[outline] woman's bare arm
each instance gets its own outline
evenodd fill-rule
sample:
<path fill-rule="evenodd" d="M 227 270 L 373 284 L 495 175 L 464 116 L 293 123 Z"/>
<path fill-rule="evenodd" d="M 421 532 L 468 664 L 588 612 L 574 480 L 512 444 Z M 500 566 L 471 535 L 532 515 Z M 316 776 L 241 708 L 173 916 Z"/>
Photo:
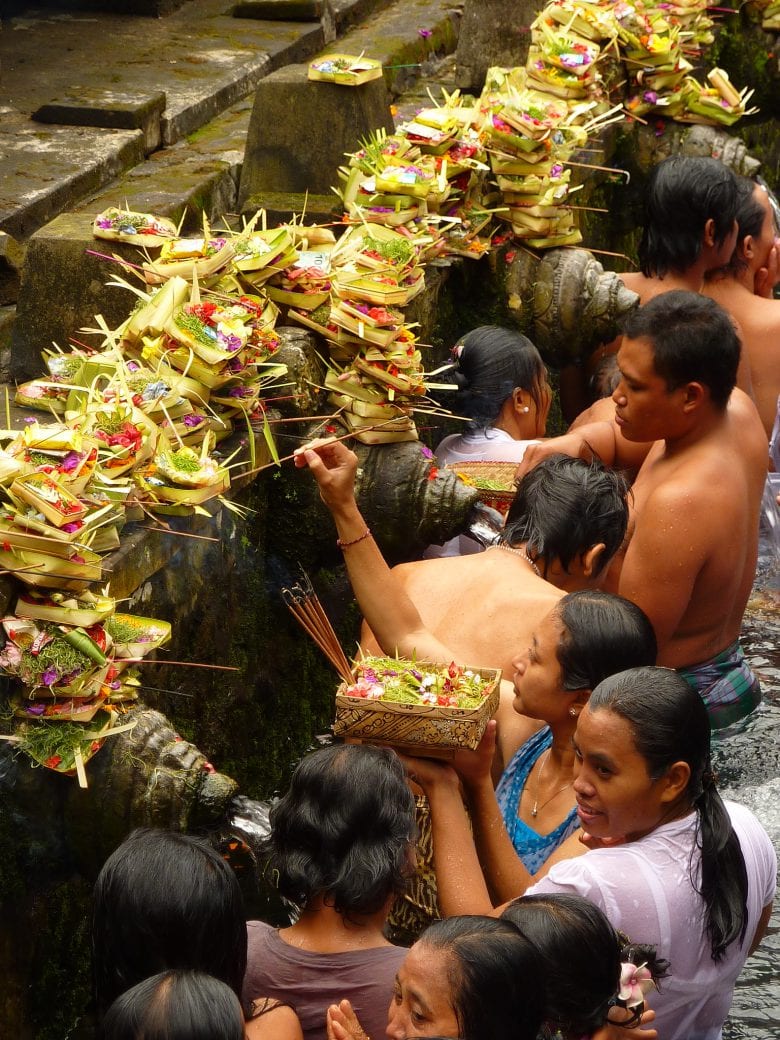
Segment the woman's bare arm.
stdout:
<path fill-rule="evenodd" d="M 333 516 L 344 553 L 348 574 L 361 611 L 379 643 L 387 653 L 398 653 L 438 662 L 450 662 L 455 655 L 425 627 L 416 608 L 390 570 L 371 536 L 366 536 L 367 526 L 357 506 L 354 495 L 354 482 L 358 458 L 341 442 L 330 440 L 312 441 L 296 453 L 295 464 L 299 469 L 307 465 L 318 484 L 321 498 Z"/>

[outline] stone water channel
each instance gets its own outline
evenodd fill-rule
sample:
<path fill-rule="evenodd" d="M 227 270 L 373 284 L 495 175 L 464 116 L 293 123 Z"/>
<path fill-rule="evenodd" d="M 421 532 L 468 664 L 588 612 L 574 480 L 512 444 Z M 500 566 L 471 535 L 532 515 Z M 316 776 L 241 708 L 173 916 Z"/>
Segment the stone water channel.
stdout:
<path fill-rule="evenodd" d="M 268 799 L 284 787 L 295 763 L 329 727 L 335 678 L 283 608 L 278 590 L 308 571 L 346 648 L 353 646 L 358 622 L 328 519 L 307 476 L 284 468 L 266 473 L 237 496 L 251 511 L 243 519 L 223 510 L 185 531 L 206 537 L 195 539 L 141 532 L 114 566 L 113 580 L 137 611 L 174 621 L 170 659 L 230 665 L 236 673 L 174 668 L 161 661 L 144 669 L 144 703 L 134 732 L 105 747 L 89 765 L 89 791 L 43 770 L 32 770 L 0 745 L 0 1033 L 26 1038 L 91 1037 L 87 913 L 91 881 L 108 853 L 135 824 L 204 831 L 228 854 L 235 835 L 251 842 L 262 829 Z M 457 334 L 484 321 L 525 323 L 554 366 L 564 364 L 579 347 L 575 334 L 594 335 L 596 323 L 619 309 L 615 280 L 600 278 L 590 256 L 544 264 L 507 246 L 494 258 L 431 268 L 415 317 L 440 359 Z M 651 164 L 675 150 L 720 151 L 743 170 L 751 155 L 761 158 L 768 183 L 777 186 L 780 151 L 775 120 L 750 122 L 731 138 L 679 127 L 623 127 L 603 142 L 595 161 L 631 170 L 629 186 L 621 178 L 591 179 L 582 195 L 605 213 L 587 214 L 584 241 L 593 248 L 632 254 L 644 175 Z M 766 702 L 742 730 L 717 743 L 721 784 L 756 811 L 780 848 L 780 585 L 778 549 L 768 538 L 744 633 L 750 659 L 763 678 Z M 417 447 L 397 446 L 363 452 L 362 504 L 389 560 L 412 558 L 429 542 L 467 520 L 472 498 L 427 477 L 427 467 Z M 58 217 L 38 202 L 50 223 L 29 241 L 26 281 L 54 298 L 74 287 L 71 328 L 90 322 L 96 299 L 105 302 L 105 271 L 82 257 L 89 221 L 101 203 L 85 198 Z M 726 1037 L 770 1040 L 780 1027 L 780 921 L 773 922 L 771 935 L 742 976 Z M 780 107 L 776 72 L 755 57 L 768 49 L 746 13 L 721 32 L 719 59 L 739 82 L 757 83 L 769 114 Z M 476 76 L 491 46 L 489 24 L 509 5 L 491 0 L 465 5 L 463 25 L 472 24 L 455 64 L 426 65 L 429 83 L 436 78 L 452 90 L 458 77 Z M 404 9 L 409 53 L 426 62 L 435 48 L 420 55 L 419 23 L 448 6 L 407 3 L 332 3 L 342 33 L 348 31 L 347 7 L 359 18 L 382 7 Z M 154 156 L 137 167 L 142 198 L 159 184 L 169 212 L 181 203 L 168 174 L 178 167 L 185 182 L 189 173 L 184 141 L 164 178 L 155 182 Z M 283 911 L 256 881 L 251 859 L 236 860 L 252 914 L 279 921 Z M 36 349 L 53 337 L 45 320 L 35 326 L 36 346 L 21 350 L 18 320 L 13 352 L 19 375 L 37 374 Z M 303 387 L 308 365 L 316 365 L 309 336 L 290 332 L 286 337 L 292 366 Z M 161 123 L 163 137 L 191 131 L 192 107 L 172 101 Z M 278 49 L 279 79 L 286 81 L 285 60 L 300 61 L 325 41 L 315 34 L 293 54 Z M 287 454 L 306 434 L 295 423 L 276 427 L 280 453 Z M 556 306 L 529 325 L 534 285 L 542 285 Z M 446 14 L 435 42 L 440 53 L 455 47 L 457 20 Z M 228 191 L 223 175 L 219 188 L 201 194 L 216 217 Z M 422 87 L 396 100 L 400 108 L 425 102 Z M 59 254 L 63 273 L 42 270 L 42 261 Z M 433 444 L 448 430 L 432 425 L 421 434 Z M 281 217 L 293 204 L 289 193 L 273 200 Z M 192 10 L 217 9 L 211 0 L 196 0 Z M 375 46 L 380 47 L 389 33 L 373 27 Z M 265 29 L 249 22 L 247 32 L 256 41 Z M 239 123 L 246 130 L 251 102 L 245 102 Z M 5 271 L 18 263 L 8 242 Z M 319 401 L 311 398 L 307 414 L 319 413 Z M 473 21 L 478 5 L 483 21 L 475 30 Z"/>

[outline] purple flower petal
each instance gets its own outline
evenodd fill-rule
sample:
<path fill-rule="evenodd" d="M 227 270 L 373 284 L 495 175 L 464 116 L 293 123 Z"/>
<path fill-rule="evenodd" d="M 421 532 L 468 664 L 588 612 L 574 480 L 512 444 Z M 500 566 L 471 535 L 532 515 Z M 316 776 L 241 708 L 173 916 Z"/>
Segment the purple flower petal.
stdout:
<path fill-rule="evenodd" d="M 75 451 L 69 451 L 62 461 L 60 467 L 64 472 L 68 473 L 77 468 L 83 457 L 83 454 Z"/>

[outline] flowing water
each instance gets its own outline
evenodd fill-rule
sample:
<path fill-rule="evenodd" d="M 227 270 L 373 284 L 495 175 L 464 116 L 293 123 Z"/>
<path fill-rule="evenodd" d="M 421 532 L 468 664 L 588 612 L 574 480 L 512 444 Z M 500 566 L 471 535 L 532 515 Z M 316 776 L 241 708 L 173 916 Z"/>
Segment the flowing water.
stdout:
<path fill-rule="evenodd" d="M 753 595 L 745 618 L 742 641 L 750 663 L 761 679 L 764 701 L 743 725 L 714 740 L 713 754 L 723 794 L 749 807 L 757 816 L 769 834 L 780 857 L 780 527 L 772 499 L 766 503 L 761 557 Z M 749 959 L 737 984 L 730 1018 L 724 1030 L 724 1040 L 775 1040 L 780 1034 L 780 899 L 778 895 L 768 933 L 758 951 Z"/>

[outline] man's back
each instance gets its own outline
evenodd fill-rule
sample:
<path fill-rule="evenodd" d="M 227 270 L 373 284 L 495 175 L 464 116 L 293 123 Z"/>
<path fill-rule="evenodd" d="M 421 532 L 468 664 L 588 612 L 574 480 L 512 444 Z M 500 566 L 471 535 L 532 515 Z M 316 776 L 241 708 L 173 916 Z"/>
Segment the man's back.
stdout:
<path fill-rule="evenodd" d="M 752 392 L 767 438 L 771 435 L 777 411 L 777 401 L 780 394 L 780 301 L 757 296 L 733 278 L 724 278 L 707 283 L 706 292 L 731 314 L 739 324 L 743 348 L 749 363 Z"/>
<path fill-rule="evenodd" d="M 418 610 L 425 626 L 457 653 L 459 662 L 486 667 L 500 667 L 504 678 L 511 681 L 513 673 L 512 659 L 529 645 L 532 632 L 563 595 L 563 591 L 536 575 L 527 561 L 511 549 L 496 547 L 485 552 L 467 556 L 427 560 L 397 566 L 393 571 Z M 376 647 L 364 624 L 361 641 L 364 648 Z"/>

